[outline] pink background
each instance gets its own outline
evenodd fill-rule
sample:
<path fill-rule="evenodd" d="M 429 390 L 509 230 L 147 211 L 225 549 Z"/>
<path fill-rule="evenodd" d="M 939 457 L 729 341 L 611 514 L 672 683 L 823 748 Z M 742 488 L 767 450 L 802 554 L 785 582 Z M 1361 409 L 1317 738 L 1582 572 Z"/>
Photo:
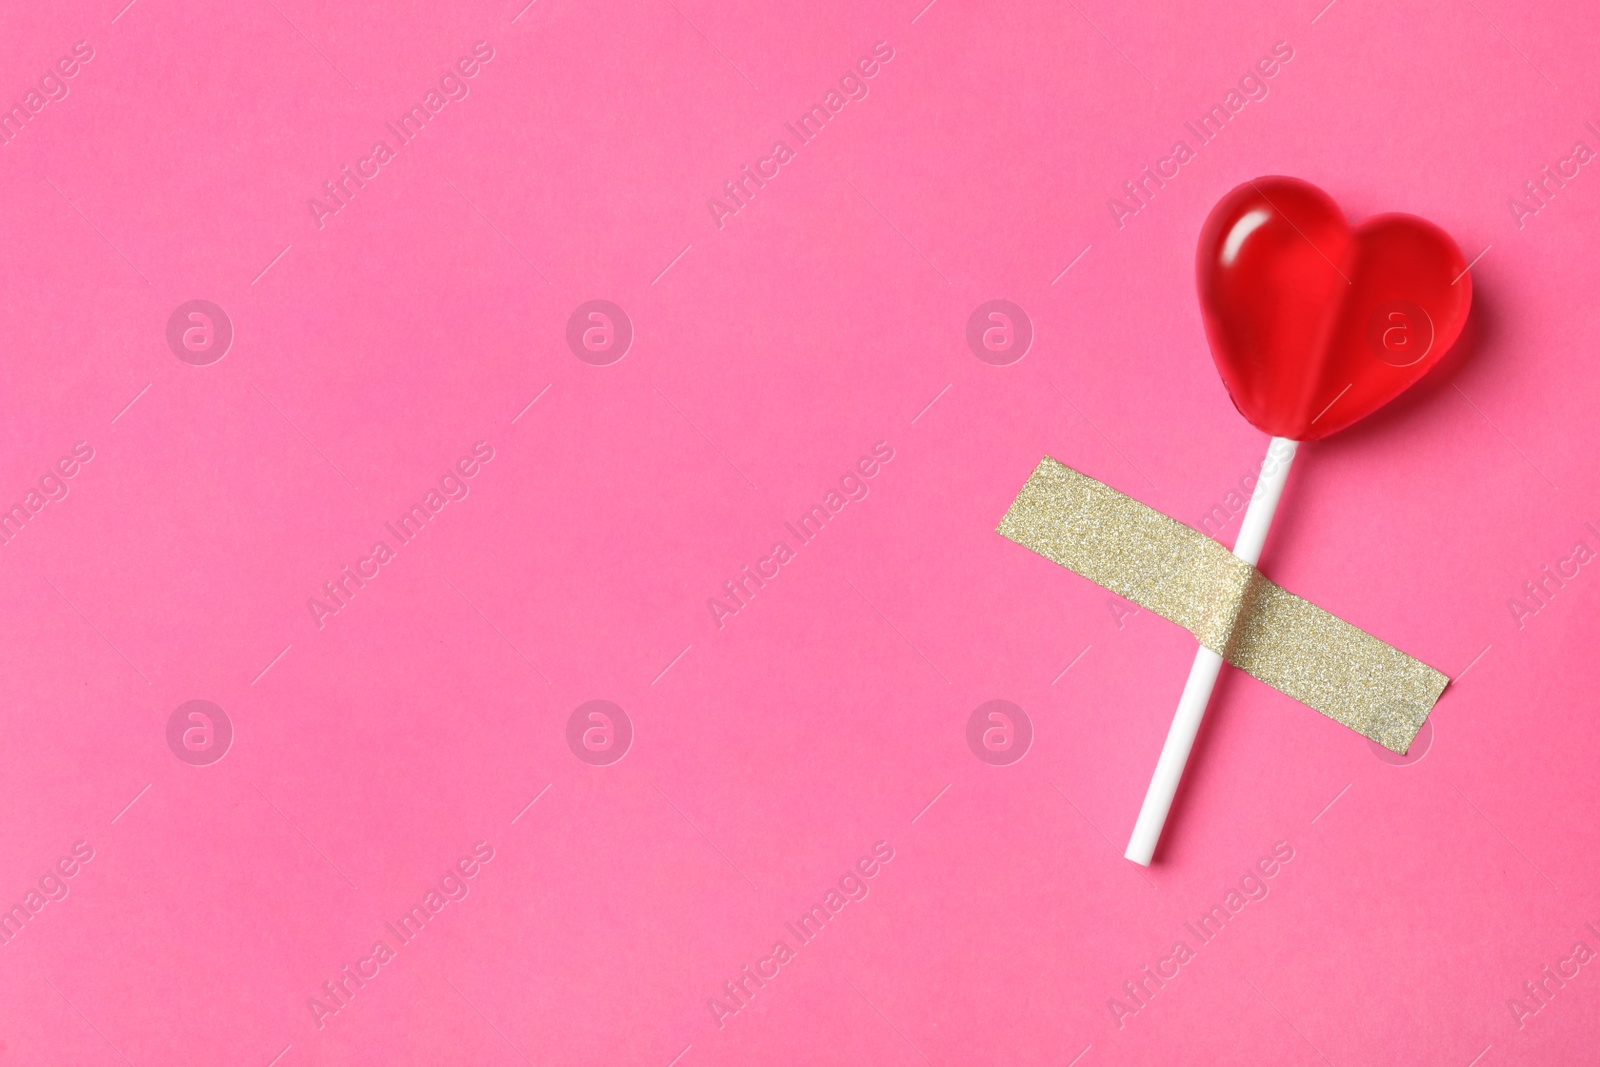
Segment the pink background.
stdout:
<path fill-rule="evenodd" d="M 0 904 L 20 901 L 77 841 L 94 854 L 0 951 L 0 1064 L 1080 1064 L 1540 1064 L 1592 1062 L 1600 1015 L 1600 965 L 1584 965 L 1535 1012 L 1523 984 L 1600 939 L 1594 662 L 1600 577 L 1591 565 L 1520 621 L 1507 602 L 1581 540 L 1600 550 L 1595 290 L 1600 178 L 1588 164 L 1521 226 L 1508 201 L 1600 124 L 1595 14 L 1581 5 L 1478 0 L 1192 4 L 889 2 L 743 6 L 694 0 L 356 5 L 325 0 L 100 0 L 8 9 L 0 39 L 0 102 L 19 100 L 80 40 L 94 56 L 0 153 L 0 504 L 19 503 L 79 440 L 95 454 L 0 552 Z M 1046 452 L 1194 525 L 1258 462 L 1266 441 L 1234 413 L 1207 355 L 1192 287 L 1193 243 L 1209 205 L 1237 182 L 1266 172 L 1307 177 L 1357 216 L 1398 209 L 1435 219 L 1475 263 L 1475 311 L 1459 353 L 1389 411 L 1300 455 L 1262 566 L 1275 580 L 1458 678 L 1436 709 L 1424 758 L 1396 767 L 1361 738 L 1243 675 L 1224 676 L 1156 865 L 1144 873 L 1120 857 L 1194 649 L 1190 636 L 995 535 L 995 521 Z M 320 630 L 307 604 L 480 440 L 495 450 L 469 487 Z M 1119 229 L 1107 203 L 1280 40 L 1295 54 L 1218 137 Z M 720 630 L 706 606 L 879 441 L 894 450 L 869 487 Z M 494 50 L 469 87 L 320 229 L 308 204 L 480 40 Z M 720 229 L 707 204 L 881 40 L 894 52 L 854 101 Z M 482 840 L 494 855 L 389 963 L 362 965 L 392 923 Z M 1024 307 L 1036 336 L 1020 362 L 992 367 L 966 346 L 967 316 L 995 297 Z M 967 748 L 968 715 L 997 697 L 1024 707 L 1036 737 L 1020 762 L 991 767 Z M 621 361 L 594 367 L 567 348 L 567 317 L 596 297 L 625 308 L 637 336 Z M 192 298 L 220 304 L 237 334 L 221 361 L 190 366 L 167 347 L 167 318 Z M 591 698 L 616 702 L 635 731 L 626 759 L 593 767 L 567 745 L 568 716 Z M 221 762 L 192 767 L 167 746 L 168 717 L 193 698 L 220 705 L 236 733 Z M 786 929 L 881 840 L 894 855 L 809 945 Z M 1294 854 L 1209 945 L 1186 930 L 1280 841 Z M 707 1003 L 784 938 L 796 952 L 744 1008 L 719 1020 Z M 1109 1003 L 1182 939 L 1195 955 L 1133 1015 Z M 322 1023 L 308 1002 L 347 966 L 379 969 Z"/>

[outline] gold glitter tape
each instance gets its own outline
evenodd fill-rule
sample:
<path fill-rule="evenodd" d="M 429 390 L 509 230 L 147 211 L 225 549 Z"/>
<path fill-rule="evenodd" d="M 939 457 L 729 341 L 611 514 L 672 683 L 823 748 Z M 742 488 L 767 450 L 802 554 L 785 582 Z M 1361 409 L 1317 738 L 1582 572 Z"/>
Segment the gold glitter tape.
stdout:
<path fill-rule="evenodd" d="M 1248 674 L 1398 753 L 1404 753 L 1449 680 L 1444 674 L 1274 584 L 1215 540 L 1049 457 L 1043 458 L 998 526 L 998 533 L 1190 631 L 1205 646 Z"/>

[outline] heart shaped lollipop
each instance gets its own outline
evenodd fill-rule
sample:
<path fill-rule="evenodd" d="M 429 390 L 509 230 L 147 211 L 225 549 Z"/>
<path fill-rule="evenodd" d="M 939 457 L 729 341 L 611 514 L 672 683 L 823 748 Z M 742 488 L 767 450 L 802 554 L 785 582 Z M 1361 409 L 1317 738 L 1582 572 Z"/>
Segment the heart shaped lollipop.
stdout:
<path fill-rule="evenodd" d="M 1197 254 L 1197 282 L 1205 326 L 1215 362 L 1236 408 L 1255 426 L 1273 437 L 1232 552 L 1251 566 L 1257 562 L 1299 441 L 1323 438 L 1354 423 L 1395 398 L 1441 360 L 1462 331 L 1471 305 L 1471 280 L 1459 249 L 1446 233 L 1424 219 L 1402 214 L 1379 214 L 1351 228 L 1334 201 L 1317 187 L 1293 177 L 1263 177 L 1236 187 L 1215 206 L 1202 228 Z M 1146 866 L 1151 860 L 1224 657 L 1203 645 L 1197 653 L 1125 855 Z"/>
<path fill-rule="evenodd" d="M 1459 336 L 1471 304 L 1471 280 L 1459 249 L 1446 233 L 1424 219 L 1402 214 L 1375 215 L 1352 229 L 1331 197 L 1309 183 L 1289 177 L 1263 177 L 1235 188 L 1215 206 L 1202 229 L 1197 256 L 1197 282 L 1206 329 L 1216 364 L 1235 405 L 1252 424 L 1271 435 L 1299 441 L 1317 440 L 1352 424 L 1395 398 L 1436 364 Z"/>

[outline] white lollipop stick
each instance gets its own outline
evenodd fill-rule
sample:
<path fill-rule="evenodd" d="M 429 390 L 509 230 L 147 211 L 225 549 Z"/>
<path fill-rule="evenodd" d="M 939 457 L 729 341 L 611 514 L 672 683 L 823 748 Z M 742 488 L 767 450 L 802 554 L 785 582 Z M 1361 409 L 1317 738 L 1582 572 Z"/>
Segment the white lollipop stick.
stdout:
<path fill-rule="evenodd" d="M 1203 646 L 1197 652 L 1124 857 L 1144 866 L 1149 866 L 1223 661 L 1222 655 Z M 1274 436 L 1271 442 L 1232 553 L 1252 566 L 1257 564 L 1298 444 L 1294 441 Z"/>

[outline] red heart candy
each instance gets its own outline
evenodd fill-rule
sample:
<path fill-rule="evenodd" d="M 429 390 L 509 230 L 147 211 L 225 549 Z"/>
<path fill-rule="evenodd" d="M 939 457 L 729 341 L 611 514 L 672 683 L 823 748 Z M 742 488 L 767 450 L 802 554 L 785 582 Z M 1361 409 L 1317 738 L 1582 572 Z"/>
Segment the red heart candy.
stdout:
<path fill-rule="evenodd" d="M 1256 427 L 1272 435 L 1303 441 L 1323 438 L 1374 412 L 1417 381 L 1444 356 L 1463 328 L 1471 304 L 1471 280 L 1459 249 L 1447 234 L 1427 220 L 1404 214 L 1377 215 L 1352 228 L 1334 201 L 1314 185 L 1291 177 L 1262 177 L 1235 188 L 1214 207 L 1203 228 L 1197 254 L 1197 280 L 1203 316 L 1214 359 L 1236 408 Z"/>

